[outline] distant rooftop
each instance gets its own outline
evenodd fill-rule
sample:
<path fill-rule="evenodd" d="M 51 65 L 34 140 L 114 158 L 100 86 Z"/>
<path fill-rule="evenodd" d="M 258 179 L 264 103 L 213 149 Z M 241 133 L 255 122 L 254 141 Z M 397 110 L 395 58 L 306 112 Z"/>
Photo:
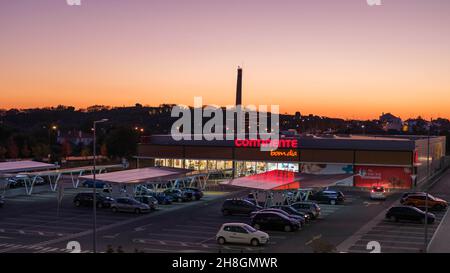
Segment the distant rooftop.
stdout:
<path fill-rule="evenodd" d="M 404 151 L 413 151 L 416 147 L 416 141 L 427 139 L 427 136 L 405 136 L 401 135 L 385 136 L 379 136 L 375 135 L 371 136 L 367 135 L 297 135 L 286 137 L 288 139 L 297 139 L 299 148 L 302 149 L 340 149 L 363 150 L 381 150 Z M 211 141 L 203 140 L 186 140 L 176 141 L 169 135 L 154 135 L 141 138 L 142 144 L 164 145 L 177 146 L 206 146 L 229 147 L 234 146 L 234 140 L 215 140 Z M 440 139 L 441 137 L 432 136 L 433 141 Z M 195 139 L 193 135 L 191 139 Z"/>

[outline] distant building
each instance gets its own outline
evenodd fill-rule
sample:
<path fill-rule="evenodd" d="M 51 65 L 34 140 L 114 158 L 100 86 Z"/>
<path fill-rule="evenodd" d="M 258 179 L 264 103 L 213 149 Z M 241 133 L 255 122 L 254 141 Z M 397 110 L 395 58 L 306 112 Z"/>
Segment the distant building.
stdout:
<path fill-rule="evenodd" d="M 72 130 L 74 131 L 68 131 L 67 133 L 63 133 L 60 131 L 58 131 L 57 138 L 57 143 L 60 144 L 67 143 L 67 142 L 75 145 L 79 145 L 81 144 L 85 146 L 89 145 L 93 143 L 93 135 L 91 134 L 80 131 Z"/>
<path fill-rule="evenodd" d="M 425 120 L 419 116 L 418 118 L 414 119 L 409 119 L 405 121 L 406 124 L 410 133 L 421 132 L 428 131 L 429 128 L 431 123 L 430 122 Z"/>
<path fill-rule="evenodd" d="M 395 116 L 390 113 L 384 113 L 380 116 L 379 120 L 382 125 L 383 130 L 386 131 L 401 131 L 403 128 L 403 123 L 401 119 L 401 118 Z"/>

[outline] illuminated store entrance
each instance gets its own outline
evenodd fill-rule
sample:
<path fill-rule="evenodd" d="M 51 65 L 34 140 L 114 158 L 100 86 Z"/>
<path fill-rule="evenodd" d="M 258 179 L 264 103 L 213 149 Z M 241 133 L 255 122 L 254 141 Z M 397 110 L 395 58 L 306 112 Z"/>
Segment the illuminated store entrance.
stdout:
<path fill-rule="evenodd" d="M 201 160 L 179 159 L 166 159 L 156 158 L 155 161 L 155 166 L 167 167 L 184 168 L 200 171 L 223 170 L 228 170 L 233 168 L 233 161 L 221 160 Z M 244 176 L 252 175 L 274 170 L 281 170 L 299 172 L 299 163 L 268 162 L 254 161 L 235 161 L 235 176 L 239 177 Z"/>
<path fill-rule="evenodd" d="M 236 161 L 236 177 L 252 175 L 274 170 L 281 170 L 292 171 L 299 172 L 299 164 L 291 163 L 278 163 L 260 162 L 240 161 Z"/>

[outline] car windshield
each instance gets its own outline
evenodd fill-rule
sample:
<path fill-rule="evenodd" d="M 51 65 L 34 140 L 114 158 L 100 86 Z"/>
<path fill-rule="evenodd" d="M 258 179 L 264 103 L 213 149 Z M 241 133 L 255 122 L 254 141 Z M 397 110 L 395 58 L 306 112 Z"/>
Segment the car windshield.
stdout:
<path fill-rule="evenodd" d="M 289 207 L 284 207 L 284 210 L 291 213 L 297 213 L 297 212 L 294 208 L 287 206 Z"/>
<path fill-rule="evenodd" d="M 375 192 L 384 192 L 384 188 L 382 187 L 374 187 L 373 190 Z"/>
<path fill-rule="evenodd" d="M 282 214 L 283 215 L 290 216 L 288 215 L 290 214 L 285 211 L 281 209 L 268 209 L 268 211 L 270 211 Z"/>
<path fill-rule="evenodd" d="M 247 232 L 252 233 L 256 232 L 257 230 L 250 226 L 246 225 L 242 226 L 242 228 L 244 228 Z"/>
<path fill-rule="evenodd" d="M 425 212 L 416 207 L 410 207 L 410 209 L 414 210 L 422 214 L 426 213 Z"/>
<path fill-rule="evenodd" d="M 428 198 L 432 200 L 436 200 L 436 197 L 435 197 L 430 194 L 428 194 Z"/>

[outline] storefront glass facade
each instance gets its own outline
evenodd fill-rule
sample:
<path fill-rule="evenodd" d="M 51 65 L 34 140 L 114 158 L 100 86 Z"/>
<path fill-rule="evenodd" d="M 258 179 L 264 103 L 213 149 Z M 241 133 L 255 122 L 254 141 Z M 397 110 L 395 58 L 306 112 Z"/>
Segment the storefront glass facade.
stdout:
<path fill-rule="evenodd" d="M 217 160 L 196 160 L 184 159 L 166 159 L 157 158 L 155 161 L 155 166 L 167 167 L 184 168 L 202 171 L 226 170 L 233 169 L 233 161 Z M 277 163 L 254 161 L 236 161 L 235 165 L 236 167 L 236 176 L 246 176 L 265 172 L 275 170 L 286 170 L 298 172 L 299 170 L 299 164 L 295 163 Z"/>

